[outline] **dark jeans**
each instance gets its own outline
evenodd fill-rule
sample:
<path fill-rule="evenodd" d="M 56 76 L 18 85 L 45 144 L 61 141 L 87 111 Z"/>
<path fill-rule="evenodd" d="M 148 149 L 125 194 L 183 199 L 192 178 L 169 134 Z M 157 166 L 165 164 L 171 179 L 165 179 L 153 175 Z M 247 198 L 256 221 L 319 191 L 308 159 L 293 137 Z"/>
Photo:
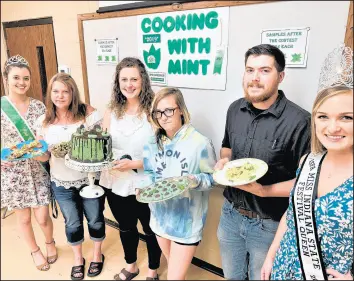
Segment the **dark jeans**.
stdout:
<path fill-rule="evenodd" d="M 138 202 L 135 195 L 124 197 L 116 195 L 110 189 L 105 189 L 108 202 L 113 215 L 119 225 L 120 235 L 125 255 L 125 260 L 129 265 L 137 261 L 137 251 L 139 240 L 139 233 L 137 227 L 138 218 L 146 236 L 146 241 L 148 253 L 149 268 L 153 270 L 158 269 L 160 265 L 161 250 L 158 244 L 155 233 L 151 229 L 149 225 L 150 219 L 150 210 L 147 204 Z"/>
<path fill-rule="evenodd" d="M 51 186 L 65 220 L 65 230 L 68 243 L 72 246 L 81 244 L 84 240 L 83 214 L 86 218 L 88 223 L 88 228 L 91 240 L 96 241 L 103 241 L 105 237 L 105 224 L 103 212 L 104 208 L 105 197 L 103 195 L 99 198 L 84 198 L 79 195 L 79 191 L 77 188 L 73 187 L 66 189 L 62 186 L 58 186 L 53 182 L 51 182 Z"/>

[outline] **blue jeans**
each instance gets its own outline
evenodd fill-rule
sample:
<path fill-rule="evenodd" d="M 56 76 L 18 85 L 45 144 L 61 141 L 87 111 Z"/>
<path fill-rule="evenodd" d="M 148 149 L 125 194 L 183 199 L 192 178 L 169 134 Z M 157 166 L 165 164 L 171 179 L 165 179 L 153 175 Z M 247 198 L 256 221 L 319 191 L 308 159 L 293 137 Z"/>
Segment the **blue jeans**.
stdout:
<path fill-rule="evenodd" d="M 249 218 L 239 213 L 228 200 L 225 199 L 222 209 L 220 221 L 218 228 L 217 234 L 219 242 L 222 261 L 222 265 L 225 278 L 231 280 L 245 280 L 246 276 L 251 280 L 260 280 L 261 269 L 269 248 L 273 240 L 279 223 L 270 219 Z"/>
<path fill-rule="evenodd" d="M 65 231 L 68 242 L 72 247 L 81 244 L 84 240 L 83 214 L 86 218 L 88 223 L 88 228 L 91 240 L 96 241 L 103 241 L 105 237 L 105 224 L 103 212 L 104 211 L 105 195 L 98 198 L 84 198 L 80 196 L 79 189 L 72 187 L 70 189 L 66 189 L 62 186 L 58 186 L 53 182 L 51 182 L 51 186 L 65 220 Z"/>

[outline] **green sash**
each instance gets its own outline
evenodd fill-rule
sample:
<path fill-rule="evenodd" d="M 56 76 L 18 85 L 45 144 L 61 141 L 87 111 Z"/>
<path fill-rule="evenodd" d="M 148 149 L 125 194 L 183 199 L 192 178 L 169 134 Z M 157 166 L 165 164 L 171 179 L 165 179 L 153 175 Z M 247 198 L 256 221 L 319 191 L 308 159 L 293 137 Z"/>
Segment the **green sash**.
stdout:
<path fill-rule="evenodd" d="M 18 111 L 9 100 L 7 97 L 3 96 L 1 99 L 1 110 L 9 119 L 13 124 L 17 130 L 20 136 L 25 141 L 31 140 L 35 140 L 35 137 L 32 131 L 27 123 L 22 117 Z M 46 168 L 46 167 L 45 163 L 40 163 L 46 172 L 48 172 Z"/>

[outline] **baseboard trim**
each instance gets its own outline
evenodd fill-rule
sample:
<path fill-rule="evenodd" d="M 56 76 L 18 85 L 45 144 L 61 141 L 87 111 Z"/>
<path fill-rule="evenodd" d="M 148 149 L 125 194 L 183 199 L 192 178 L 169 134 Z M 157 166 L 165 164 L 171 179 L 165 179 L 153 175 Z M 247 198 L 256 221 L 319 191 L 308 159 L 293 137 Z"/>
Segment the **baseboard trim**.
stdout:
<path fill-rule="evenodd" d="M 209 272 L 224 278 L 223 271 L 222 269 L 211 264 L 198 258 L 194 257 L 193 256 L 192 263 L 192 264 L 201 268 Z M 107 225 L 118 230 L 119 230 L 119 224 L 116 222 L 107 218 L 105 218 L 105 221 Z M 141 233 L 139 233 L 139 236 L 140 240 L 146 242 L 145 237 L 145 235 Z"/>

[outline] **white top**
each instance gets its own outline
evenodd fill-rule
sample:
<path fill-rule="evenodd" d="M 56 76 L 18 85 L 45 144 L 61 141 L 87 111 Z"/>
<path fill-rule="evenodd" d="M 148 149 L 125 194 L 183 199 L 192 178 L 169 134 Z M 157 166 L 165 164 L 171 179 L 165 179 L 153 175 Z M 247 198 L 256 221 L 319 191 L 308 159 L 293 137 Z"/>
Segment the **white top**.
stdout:
<path fill-rule="evenodd" d="M 112 111 L 111 115 L 110 128 L 110 133 L 112 137 L 112 144 L 113 148 L 119 150 L 119 158 L 124 155 L 127 154 L 131 156 L 133 160 L 143 160 L 143 148 L 149 139 L 154 135 L 154 131 L 145 114 L 142 114 L 142 116 L 125 114 L 122 118 L 118 119 Z M 135 195 L 135 188 L 139 188 L 140 182 L 144 177 L 144 169 L 140 168 L 137 173 L 133 170 L 125 172 L 114 171 L 113 175 L 108 171 L 102 171 L 101 173 L 100 184 L 112 190 L 113 193 L 125 197 L 131 195 Z"/>
<path fill-rule="evenodd" d="M 43 128 L 43 123 L 45 115 L 40 116 L 37 121 L 37 134 L 42 136 L 45 141 L 47 142 L 49 147 L 58 143 L 70 141 L 72 134 L 76 132 L 77 128 L 82 124 L 87 128 L 90 129 L 96 124 L 100 124 L 102 120 L 101 116 L 97 110 L 94 110 L 91 114 L 87 116 L 85 121 L 83 120 L 78 122 L 74 124 L 66 125 L 50 125 Z M 86 172 L 81 172 L 68 168 L 65 164 L 64 158 L 57 158 L 52 154 L 49 161 L 50 166 L 51 180 L 55 182 L 57 186 L 63 186 L 68 189 L 73 186 L 79 188 L 83 184 L 89 184 Z"/>

